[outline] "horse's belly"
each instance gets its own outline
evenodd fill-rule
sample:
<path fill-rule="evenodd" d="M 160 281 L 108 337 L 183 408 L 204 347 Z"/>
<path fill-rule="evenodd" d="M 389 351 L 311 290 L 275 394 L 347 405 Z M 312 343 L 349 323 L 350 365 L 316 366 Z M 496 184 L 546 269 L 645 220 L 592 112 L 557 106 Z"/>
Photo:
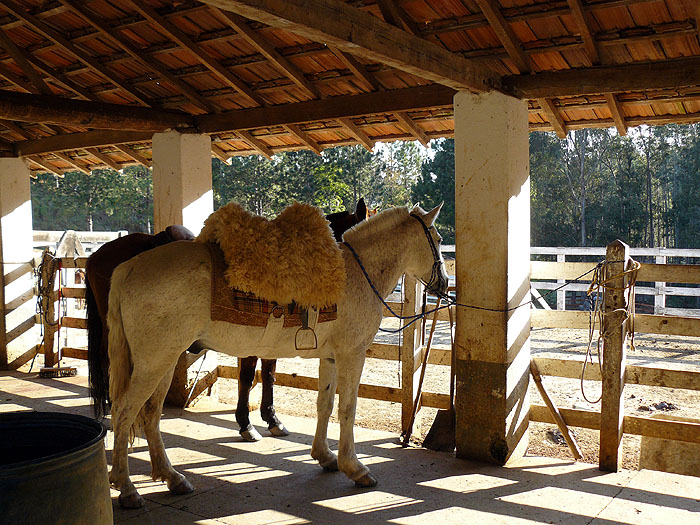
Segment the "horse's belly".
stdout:
<path fill-rule="evenodd" d="M 254 355 L 263 358 L 270 359 L 295 357 L 314 358 L 326 356 L 330 356 L 332 352 L 329 343 L 331 327 L 326 325 L 334 325 L 337 321 L 319 324 L 314 331 L 317 342 L 317 349 L 296 348 L 298 327 L 283 328 L 272 334 L 263 327 L 256 327 L 237 325 L 225 322 L 213 321 L 202 340 L 204 346 L 232 356 L 243 357 Z"/>

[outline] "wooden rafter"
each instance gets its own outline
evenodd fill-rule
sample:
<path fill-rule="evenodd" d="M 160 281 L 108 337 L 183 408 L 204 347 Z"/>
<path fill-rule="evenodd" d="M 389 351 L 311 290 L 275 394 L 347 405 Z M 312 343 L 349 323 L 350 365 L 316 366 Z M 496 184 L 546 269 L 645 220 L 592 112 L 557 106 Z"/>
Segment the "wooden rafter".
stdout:
<path fill-rule="evenodd" d="M 303 73 L 286 58 L 279 53 L 263 36 L 248 26 L 247 21 L 242 17 L 234 13 L 228 12 L 224 12 L 216 8 L 211 9 L 222 20 L 232 27 L 248 42 L 254 47 L 278 69 L 282 73 L 292 80 L 305 94 L 311 98 L 322 98 L 321 94 L 311 82 L 307 80 Z"/>
<path fill-rule="evenodd" d="M 626 91 L 642 91 L 652 89 L 676 89 L 680 87 L 700 85 L 700 58 L 684 58 L 681 59 L 575 69 L 552 72 L 545 72 L 527 75 L 516 75 L 503 77 L 503 88 L 520 98 L 534 98 L 569 96 L 581 96 L 590 94 L 611 93 Z"/>
<path fill-rule="evenodd" d="M 154 25 L 158 30 L 189 51 L 216 76 L 234 89 L 252 105 L 264 105 L 264 100 L 239 78 L 232 73 L 217 60 L 210 55 L 198 44 L 193 41 L 185 32 L 181 30 L 166 18 L 162 16 L 153 8 L 141 2 L 136 2 L 132 0 L 124 0 L 127 4 Z"/>
<path fill-rule="evenodd" d="M 39 60 L 33 55 L 28 55 L 27 58 L 30 63 L 47 77 L 52 79 L 52 81 L 67 90 L 75 93 L 78 97 L 95 102 L 100 102 L 100 99 L 88 90 L 80 86 L 71 80 L 65 75 L 57 71 L 52 67 L 47 65 Z"/>
<path fill-rule="evenodd" d="M 601 55 L 599 49 L 592 32 L 589 27 L 585 12 L 581 0 L 567 0 L 570 7 L 573 18 L 579 29 L 587 53 L 593 65 L 597 65 L 602 63 Z M 606 93 L 605 98 L 614 121 L 619 135 L 623 136 L 627 134 L 627 127 L 624 121 L 621 107 L 615 95 L 611 93 Z"/>
<path fill-rule="evenodd" d="M 211 112 L 216 111 L 215 106 L 209 102 L 193 88 L 188 84 L 178 78 L 156 59 L 147 55 L 137 47 L 130 43 L 124 35 L 117 37 L 105 19 L 96 14 L 75 0 L 60 0 L 63 4 L 95 28 L 103 38 L 107 39 L 114 45 L 122 49 L 142 65 L 155 71 L 184 94 L 193 103 L 207 111 Z"/>
<path fill-rule="evenodd" d="M 383 87 L 377 80 L 375 76 L 368 72 L 366 68 L 353 56 L 349 53 L 333 47 L 329 48 L 335 56 L 341 60 L 351 73 L 360 78 L 368 87 L 369 91 L 379 91 L 383 89 Z"/>
<path fill-rule="evenodd" d="M 85 174 L 89 174 L 90 170 L 86 169 L 83 165 L 79 163 L 67 154 L 63 152 L 56 152 L 53 154 L 67 163 L 72 166 L 77 170 Z"/>
<path fill-rule="evenodd" d="M 283 127 L 297 138 L 310 149 L 316 153 L 316 154 L 320 155 L 323 149 L 314 139 L 312 139 L 308 133 L 300 129 L 299 125 L 290 124 Z"/>
<path fill-rule="evenodd" d="M 363 146 L 370 152 L 374 148 L 375 142 L 358 126 L 349 118 L 339 118 L 338 121 L 349 134 L 353 137 Z"/>
<path fill-rule="evenodd" d="M 10 120 L 0 119 L 0 124 L 10 130 L 27 140 L 33 140 L 35 137 L 30 133 L 19 126 Z"/>
<path fill-rule="evenodd" d="M 424 130 L 405 112 L 395 112 L 394 115 L 407 131 L 426 147 L 428 146 L 430 139 L 426 134 Z"/>
<path fill-rule="evenodd" d="M 115 147 L 130 157 L 134 160 L 147 168 L 151 168 L 152 162 L 148 159 L 132 148 L 124 144 L 116 144 Z"/>
<path fill-rule="evenodd" d="M 211 147 L 212 154 L 226 164 L 230 164 L 230 160 L 231 155 L 226 153 L 222 148 L 215 144 L 212 144 Z"/>
<path fill-rule="evenodd" d="M 561 115 L 550 98 L 543 98 L 538 100 L 539 103 L 552 127 L 560 139 L 566 138 L 567 133 L 566 126 Z"/>
<path fill-rule="evenodd" d="M 26 53 L 15 44 L 15 43 L 4 31 L 0 30 L 0 44 L 27 76 L 34 87 L 33 92 L 47 95 L 51 95 L 52 91 L 46 84 L 43 79 L 36 71 L 27 58 Z"/>
<path fill-rule="evenodd" d="M 43 161 L 40 157 L 36 156 L 32 156 L 27 158 L 32 162 L 38 165 L 45 170 L 61 178 L 65 177 L 64 176 L 64 172 L 55 167 L 50 166 L 50 165 Z"/>
<path fill-rule="evenodd" d="M 255 150 L 255 151 L 269 159 L 271 159 L 273 153 L 271 149 L 263 142 L 259 139 L 253 136 L 250 132 L 243 130 L 237 132 L 241 139 L 242 140 Z"/>
<path fill-rule="evenodd" d="M 81 62 L 127 93 L 137 101 L 143 105 L 149 106 L 150 105 L 146 98 L 130 86 L 118 79 L 114 73 L 104 66 L 96 59 L 84 52 L 63 36 L 60 32 L 53 29 L 18 5 L 11 0 L 4 0 L 2 6 L 8 11 L 45 37 L 53 42 L 61 48 L 69 52 L 73 55 Z"/>
<path fill-rule="evenodd" d="M 0 63 L 0 77 L 2 77 L 9 81 L 10 83 L 23 90 L 30 93 L 35 92 L 34 86 L 30 83 L 25 81 L 25 79 L 15 73 L 8 67 Z"/>
<path fill-rule="evenodd" d="M 275 27 L 280 27 L 319 42 L 323 42 L 355 55 L 370 59 L 435 82 L 459 89 L 467 89 L 475 91 L 486 91 L 499 85 L 499 77 L 495 73 L 458 56 L 441 47 L 391 25 L 370 14 L 355 8 L 339 0 L 287 0 L 283 2 L 276 0 L 203 0 L 225 11 L 236 12 L 244 17 L 262 22 Z"/>
<path fill-rule="evenodd" d="M 107 155 L 103 153 L 97 148 L 86 148 L 86 151 L 91 155 L 109 167 L 117 171 L 121 170 L 121 166 Z"/>

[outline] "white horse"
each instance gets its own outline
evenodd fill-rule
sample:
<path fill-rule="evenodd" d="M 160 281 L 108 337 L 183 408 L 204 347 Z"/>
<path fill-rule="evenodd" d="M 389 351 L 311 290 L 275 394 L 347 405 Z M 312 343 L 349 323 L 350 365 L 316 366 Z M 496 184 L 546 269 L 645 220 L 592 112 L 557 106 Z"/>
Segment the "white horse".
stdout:
<path fill-rule="evenodd" d="M 174 368 L 180 354 L 197 340 L 204 347 L 240 357 L 253 353 L 263 358 L 278 358 L 298 356 L 320 358 L 317 408 L 318 420 L 310 455 L 325 469 L 342 471 L 360 487 L 372 487 L 377 483 L 368 470 L 356 457 L 353 430 L 358 389 L 366 353 L 382 321 L 382 305 L 377 295 L 388 296 L 403 273 L 422 279 L 434 292 L 445 293 L 447 286 L 447 276 L 439 249 L 441 238 L 433 226 L 441 205 L 427 213 L 417 206 L 410 211 L 405 207 L 386 210 L 345 232 L 343 254 L 347 277 L 344 296 L 337 306 L 338 320 L 317 324 L 318 349 L 310 351 L 295 349 L 296 327 L 283 329 L 274 350 L 256 350 L 265 328 L 242 326 L 210 320 L 211 262 L 209 249 L 201 243 L 175 242 L 141 254 L 118 267 L 113 275 L 109 300 L 110 395 L 112 402 L 112 425 L 115 436 L 110 482 L 120 491 L 119 502 L 124 508 L 142 507 L 143 501 L 129 477 L 127 448 L 133 431 L 142 430 L 148 442 L 154 480 L 163 480 L 174 495 L 188 493 L 194 490 L 189 481 L 172 467 L 166 455 L 159 428 L 163 399 L 171 381 Z M 327 439 L 328 423 L 337 386 L 339 394 L 340 439 L 338 457 L 330 450 Z"/>

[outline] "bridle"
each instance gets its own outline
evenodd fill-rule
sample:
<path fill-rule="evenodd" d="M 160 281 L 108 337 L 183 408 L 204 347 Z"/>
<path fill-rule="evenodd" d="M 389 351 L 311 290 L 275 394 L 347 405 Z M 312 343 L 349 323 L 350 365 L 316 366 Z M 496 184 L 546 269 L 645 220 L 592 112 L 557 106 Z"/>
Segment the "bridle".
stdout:
<path fill-rule="evenodd" d="M 430 232 L 431 228 L 437 232 L 436 228 L 433 226 L 428 227 L 425 223 L 422 218 L 414 214 L 409 214 L 410 216 L 418 221 L 422 227 L 427 239 L 432 252 L 434 261 L 431 270 L 430 279 L 426 282 L 421 280 L 428 290 L 438 296 L 445 295 L 441 290 L 446 290 L 447 286 L 447 283 L 441 271 L 442 263 L 438 246 L 436 244 Z"/>

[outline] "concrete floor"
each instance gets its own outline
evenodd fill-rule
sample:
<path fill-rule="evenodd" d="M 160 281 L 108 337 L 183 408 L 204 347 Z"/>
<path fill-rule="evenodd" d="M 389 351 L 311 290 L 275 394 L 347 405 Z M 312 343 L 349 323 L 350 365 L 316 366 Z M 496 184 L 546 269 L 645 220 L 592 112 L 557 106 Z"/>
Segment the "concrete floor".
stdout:
<path fill-rule="evenodd" d="M 228 523 L 254 524 L 333 523 L 416 523 L 523 524 L 527 523 L 598 524 L 638 524 L 645 523 L 689 525 L 700 522 L 700 478 L 648 471 L 623 471 L 612 474 L 601 473 L 595 465 L 530 456 L 506 468 L 455 459 L 452 455 L 415 448 L 401 449 L 394 434 L 356 428 L 357 455 L 371 468 L 380 485 L 374 489 L 358 489 L 341 473 L 324 473 L 308 455 L 316 421 L 284 415 L 284 421 L 293 434 L 285 439 L 268 437 L 257 443 L 245 443 L 239 439 L 233 407 L 204 401 L 185 411 L 167 409 L 161 427 L 171 461 L 196 486 L 193 495 L 171 496 L 163 483 L 151 481 L 145 440 L 137 440 L 130 456 L 132 479 L 148 502 L 142 510 L 122 511 L 112 491 L 115 523 L 153 524 Z M 40 379 L 33 375 L 0 371 L 0 412 L 23 410 L 60 411 L 90 415 L 84 377 L 60 379 Z M 330 437 L 337 440 L 338 426 L 331 424 Z M 257 413 L 252 422 L 266 435 Z M 109 463 L 111 443 L 107 438 L 107 458 Z"/>

